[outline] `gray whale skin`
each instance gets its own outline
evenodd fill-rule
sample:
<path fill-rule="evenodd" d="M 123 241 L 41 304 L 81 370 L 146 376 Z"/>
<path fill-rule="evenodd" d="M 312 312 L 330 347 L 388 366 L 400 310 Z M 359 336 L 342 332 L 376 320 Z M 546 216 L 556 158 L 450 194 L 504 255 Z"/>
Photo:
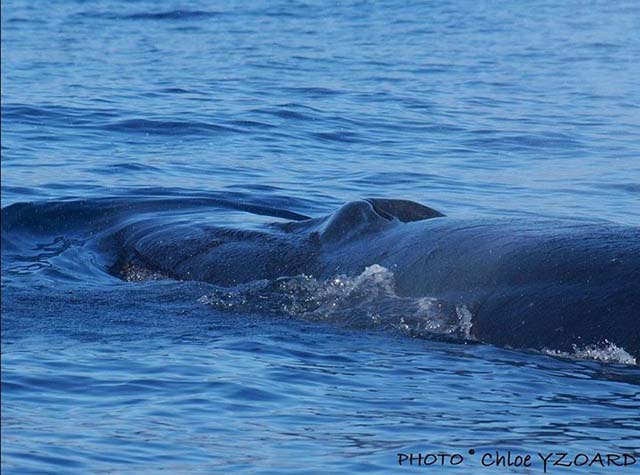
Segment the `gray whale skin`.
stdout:
<path fill-rule="evenodd" d="M 562 221 L 545 219 L 467 220 L 450 218 L 433 209 L 411 201 L 383 199 L 369 199 L 348 203 L 331 215 L 313 219 L 291 213 L 297 221 L 274 223 L 267 232 L 247 231 L 204 225 L 178 224 L 173 226 L 144 222 L 122 228 L 118 235 L 121 246 L 120 264 L 134 261 L 175 279 L 207 281 L 224 287 L 256 280 L 304 274 L 326 279 L 339 274 L 357 275 L 370 265 L 378 264 L 392 271 L 395 277 L 396 294 L 408 297 L 432 297 L 467 306 L 472 315 L 471 336 L 479 341 L 512 348 L 551 349 L 563 351 L 611 342 L 640 360 L 640 228 L 603 222 Z"/>

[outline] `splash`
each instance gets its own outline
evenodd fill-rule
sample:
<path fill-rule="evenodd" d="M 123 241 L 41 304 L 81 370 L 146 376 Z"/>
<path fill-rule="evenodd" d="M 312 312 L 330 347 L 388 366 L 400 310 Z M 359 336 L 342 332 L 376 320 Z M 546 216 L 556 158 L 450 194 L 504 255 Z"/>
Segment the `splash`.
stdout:
<path fill-rule="evenodd" d="M 168 277 L 158 272 L 150 270 L 145 267 L 132 262 L 131 263 L 127 263 L 120 268 L 118 272 L 119 277 L 128 282 L 142 282 L 150 280 L 161 280 L 168 279 Z"/>
<path fill-rule="evenodd" d="M 373 264 L 355 277 L 340 275 L 327 280 L 321 280 L 305 275 L 253 282 L 230 288 L 215 287 L 210 293 L 201 297 L 199 302 L 223 311 L 280 315 L 316 322 L 332 323 L 347 328 L 370 330 L 389 330 L 419 338 L 474 341 L 472 312 L 463 304 L 450 302 L 430 297 L 418 298 L 403 297 L 396 294 L 394 273 L 382 266 Z M 541 351 L 547 355 L 576 359 L 635 365 L 638 361 L 626 351 L 605 339 L 600 345 L 573 346 L 572 352 L 567 352 L 546 348 Z"/>
<path fill-rule="evenodd" d="M 571 352 L 563 352 L 546 348 L 541 351 L 545 354 L 573 359 L 585 359 L 609 363 L 617 363 L 630 365 L 634 365 L 638 364 L 636 359 L 625 350 L 612 342 L 605 340 L 601 343 L 580 347 L 574 344 Z"/>
<path fill-rule="evenodd" d="M 304 275 L 250 283 L 230 289 L 216 288 L 211 293 L 200 298 L 199 302 L 226 311 L 279 314 L 316 322 L 329 322 L 350 328 L 367 329 L 389 329 L 417 337 L 434 338 L 471 339 L 471 313 L 465 306 L 431 298 L 411 298 L 398 296 L 395 292 L 395 279 L 391 271 L 379 265 L 372 265 L 355 277 L 340 275 L 328 280 L 321 280 Z"/>

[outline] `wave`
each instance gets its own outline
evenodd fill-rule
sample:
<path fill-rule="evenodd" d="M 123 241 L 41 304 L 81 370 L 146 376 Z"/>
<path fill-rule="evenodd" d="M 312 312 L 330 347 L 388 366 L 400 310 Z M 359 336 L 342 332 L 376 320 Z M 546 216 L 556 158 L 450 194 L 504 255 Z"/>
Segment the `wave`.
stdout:
<path fill-rule="evenodd" d="M 218 11 L 196 10 L 189 10 L 177 9 L 157 12 L 139 12 L 115 14 L 111 12 L 83 12 L 77 15 L 86 18 L 99 18 L 113 20 L 149 20 L 153 21 L 172 20 L 195 20 L 211 18 L 215 18 L 220 16 L 224 13 Z"/>
<path fill-rule="evenodd" d="M 2 118 L 13 123 L 32 125 L 40 127 L 48 126 L 67 130 L 71 124 L 74 131 L 86 130 L 91 131 L 95 130 L 131 134 L 157 135 L 168 136 L 211 136 L 211 134 L 232 134 L 247 133 L 253 130 L 271 129 L 276 126 L 268 123 L 252 120 L 234 119 L 222 124 L 213 123 L 201 120 L 182 120 L 162 117 L 148 118 L 130 117 L 130 112 L 113 109 L 88 109 L 47 104 L 38 106 L 29 106 L 18 104 L 8 104 L 2 106 Z M 167 93 L 166 89 L 160 92 Z"/>
<path fill-rule="evenodd" d="M 118 117 L 120 112 L 114 109 L 98 109 L 94 108 L 88 109 L 76 107 L 63 106 L 52 104 L 44 104 L 37 106 L 18 104 L 2 104 L 2 119 L 18 123 L 35 125 L 52 124 L 59 124 L 66 127 L 70 124 L 76 126 L 89 125 L 111 120 Z"/>
<path fill-rule="evenodd" d="M 221 133 L 240 133 L 243 131 L 237 128 L 204 122 L 194 121 L 161 120 L 139 119 L 127 119 L 108 124 L 101 127 L 104 130 L 129 133 L 152 135 L 179 135 L 183 136 L 209 134 L 212 132 Z"/>

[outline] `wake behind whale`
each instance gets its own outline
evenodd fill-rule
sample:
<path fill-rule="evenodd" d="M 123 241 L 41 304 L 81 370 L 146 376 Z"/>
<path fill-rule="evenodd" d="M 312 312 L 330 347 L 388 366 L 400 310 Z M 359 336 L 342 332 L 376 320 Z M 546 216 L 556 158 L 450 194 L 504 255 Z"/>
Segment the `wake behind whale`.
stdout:
<path fill-rule="evenodd" d="M 121 199 L 14 205 L 3 209 L 3 265 L 21 254 L 20 233 L 62 235 L 69 248 L 80 247 L 90 254 L 100 271 L 130 281 L 157 279 L 195 280 L 213 284 L 212 289 L 200 302 L 225 310 L 270 312 L 358 327 L 392 327 L 419 336 L 475 340 L 500 346 L 587 355 L 599 347 L 622 352 L 624 363 L 640 358 L 640 231 L 638 227 L 554 220 L 457 220 L 420 204 L 402 200 L 372 199 L 348 203 L 327 217 L 311 218 L 295 212 L 229 200 L 197 198 L 148 198 L 131 201 Z M 218 214 L 219 221 L 211 220 L 211 209 L 239 213 L 247 217 L 266 216 L 261 224 L 232 227 L 224 224 L 224 214 Z M 70 252 L 62 248 L 57 256 Z"/>

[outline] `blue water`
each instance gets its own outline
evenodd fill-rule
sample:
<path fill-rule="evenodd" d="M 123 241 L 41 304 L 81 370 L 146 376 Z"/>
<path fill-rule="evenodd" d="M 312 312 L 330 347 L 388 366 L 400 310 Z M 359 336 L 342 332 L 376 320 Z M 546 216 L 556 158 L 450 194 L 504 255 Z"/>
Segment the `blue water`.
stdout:
<path fill-rule="evenodd" d="M 416 338 L 376 325 L 375 309 L 343 306 L 340 318 L 305 318 L 294 309 L 279 313 L 250 301 L 256 295 L 196 282 L 155 281 L 123 282 L 107 272 L 108 251 L 89 244 L 106 203 L 134 203 L 139 199 L 226 199 L 319 217 L 348 200 L 379 196 L 416 200 L 456 217 L 554 216 L 640 225 L 640 7 L 637 2 L 415 2 L 178 2 L 60 1 L 55 3 L 2 1 L 2 220 L 27 210 L 3 229 L 2 296 L 2 471 L 7 474 L 46 473 L 299 473 L 542 473 L 542 467 L 482 468 L 468 450 L 522 454 L 556 451 L 587 453 L 640 453 L 640 369 L 607 348 L 559 356 Z M 468 458 L 459 467 L 398 467 L 397 453 L 457 452 Z M 266 218 L 210 208 L 197 218 L 242 227 L 260 226 Z M 636 473 L 637 467 L 593 467 L 587 473 Z M 585 473 L 583 469 L 556 467 L 548 473 Z M 317 282 L 318 293 L 332 284 Z"/>

